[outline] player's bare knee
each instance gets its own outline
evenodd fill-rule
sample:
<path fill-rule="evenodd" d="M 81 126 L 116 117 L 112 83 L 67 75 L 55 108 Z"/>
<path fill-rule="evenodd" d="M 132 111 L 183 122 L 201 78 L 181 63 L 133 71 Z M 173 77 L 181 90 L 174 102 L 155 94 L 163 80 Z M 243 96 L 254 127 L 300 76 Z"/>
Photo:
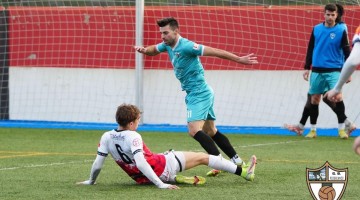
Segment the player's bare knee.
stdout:
<path fill-rule="evenodd" d="M 205 153 L 201 152 L 199 152 L 197 157 L 200 164 L 207 165 L 208 165 L 209 161 L 209 155 Z"/>
<path fill-rule="evenodd" d="M 214 125 L 213 123 L 205 123 L 205 125 L 203 126 L 202 130 L 210 136 L 212 137 L 216 134 L 217 130 Z"/>
<path fill-rule="evenodd" d="M 204 126 L 202 128 L 203 131 L 206 132 L 207 132 L 211 131 L 211 127 L 209 123 L 206 121 L 205 120 Z"/>
<path fill-rule="evenodd" d="M 216 132 L 215 132 L 211 129 L 204 129 L 206 130 L 203 129 L 204 132 L 211 137 L 213 137 L 214 136 Z"/>
<path fill-rule="evenodd" d="M 311 104 L 318 105 L 319 104 L 321 99 L 321 95 L 315 94 L 317 95 L 312 95 L 311 98 Z"/>

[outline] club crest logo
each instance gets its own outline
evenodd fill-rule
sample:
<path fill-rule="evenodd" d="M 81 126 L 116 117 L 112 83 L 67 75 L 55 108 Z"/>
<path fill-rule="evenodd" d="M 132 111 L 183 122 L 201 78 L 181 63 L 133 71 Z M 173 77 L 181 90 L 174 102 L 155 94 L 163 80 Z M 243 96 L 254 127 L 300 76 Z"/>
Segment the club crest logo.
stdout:
<path fill-rule="evenodd" d="M 336 35 L 335 33 L 331 33 L 330 36 L 331 39 L 333 39 L 337 36 Z"/>
<path fill-rule="evenodd" d="M 348 168 L 338 169 L 330 165 L 330 164 L 327 160 L 324 165 L 316 169 L 306 168 L 306 175 L 307 185 L 310 192 L 314 200 L 340 200 L 344 193 L 347 185 L 348 179 Z"/>

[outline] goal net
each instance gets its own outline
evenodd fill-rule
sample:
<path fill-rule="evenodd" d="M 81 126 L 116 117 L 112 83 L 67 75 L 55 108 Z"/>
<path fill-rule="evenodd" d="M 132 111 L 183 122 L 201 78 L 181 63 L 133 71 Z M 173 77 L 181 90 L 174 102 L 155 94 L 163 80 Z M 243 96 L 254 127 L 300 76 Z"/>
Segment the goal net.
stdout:
<path fill-rule="evenodd" d="M 175 77 L 170 60 L 166 54 L 155 56 L 144 56 L 141 80 L 136 75 L 136 54 L 133 47 L 136 43 L 136 23 L 137 5 L 143 1 L 127 0 L 4 0 L 0 2 L 1 10 L 1 44 L 2 50 L 1 91 L 1 119 L 40 121 L 70 122 L 115 123 L 114 114 L 117 106 L 123 103 L 137 104 L 139 95 L 143 114 L 143 123 L 158 125 L 186 125 L 185 91 L 181 91 L 180 83 Z M 254 0 L 250 1 L 230 0 L 146 0 L 143 9 L 143 35 L 142 42 L 145 47 L 162 42 L 156 20 L 167 17 L 175 17 L 179 23 L 181 36 L 203 45 L 226 50 L 238 55 L 256 54 L 260 63 L 256 65 L 242 65 L 217 58 L 205 57 L 200 58 L 205 69 L 205 76 L 215 93 L 215 109 L 218 125 L 230 127 L 280 127 L 285 123 L 298 123 L 306 101 L 309 84 L 302 77 L 307 45 L 313 26 L 324 21 L 323 8 L 329 1 L 314 0 L 308 1 L 291 1 L 285 0 L 269 1 Z M 344 94 L 347 116 L 354 121 L 360 123 L 357 119 L 360 109 L 358 103 L 359 96 L 356 88 L 360 87 L 360 76 L 355 72 L 352 82 L 344 88 Z M 354 0 L 332 2 L 344 5 L 345 13 L 342 19 L 347 24 L 350 40 L 360 22 L 360 11 L 359 2 Z M 318 127 L 333 128 L 337 127 L 337 119 L 330 109 L 321 102 Z M 142 90 L 137 90 L 137 84 L 141 84 Z"/>

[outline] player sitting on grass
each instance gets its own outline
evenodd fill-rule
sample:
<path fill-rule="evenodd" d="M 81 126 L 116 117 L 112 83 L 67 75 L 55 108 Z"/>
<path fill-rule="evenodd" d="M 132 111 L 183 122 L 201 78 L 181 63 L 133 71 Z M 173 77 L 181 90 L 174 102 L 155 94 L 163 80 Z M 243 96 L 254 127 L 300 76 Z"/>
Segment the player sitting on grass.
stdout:
<path fill-rule="evenodd" d="M 144 143 L 140 134 L 136 132 L 140 120 L 141 112 L 135 105 L 123 104 L 117 108 L 116 116 L 116 120 L 118 124 L 118 129 L 105 132 L 102 136 L 98 147 L 97 156 L 92 166 L 89 180 L 87 180 L 76 184 L 90 185 L 94 185 L 106 158 L 109 153 L 118 165 L 133 179 L 139 184 L 154 183 L 158 188 L 165 189 L 180 189 L 176 186 L 168 183 L 203 184 L 206 182 L 205 178 L 199 176 L 189 177 L 178 175 L 176 173 L 201 165 L 206 165 L 212 168 L 229 172 L 240 176 L 249 181 L 253 181 L 255 176 L 256 157 L 253 155 L 246 167 L 237 166 L 232 162 L 220 156 L 209 155 L 201 152 L 183 152 L 170 150 L 164 153 L 154 154 L 150 150 Z"/>

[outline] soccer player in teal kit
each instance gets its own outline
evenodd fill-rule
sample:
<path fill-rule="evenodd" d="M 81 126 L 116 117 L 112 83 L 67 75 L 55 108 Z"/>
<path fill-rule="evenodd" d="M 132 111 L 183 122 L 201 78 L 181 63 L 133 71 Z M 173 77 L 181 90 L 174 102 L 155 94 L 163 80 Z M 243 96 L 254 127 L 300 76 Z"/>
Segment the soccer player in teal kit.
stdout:
<path fill-rule="evenodd" d="M 334 4 L 327 4 L 324 8 L 324 13 L 325 21 L 314 26 L 309 43 L 306 59 L 305 67 L 307 75 L 309 75 L 311 65 L 310 85 L 309 92 L 311 96 L 310 112 L 311 132 L 305 137 L 314 138 L 317 136 L 316 131 L 316 125 L 319 112 L 319 105 L 322 94 L 328 91 L 334 87 L 338 79 L 345 60 L 350 54 L 350 46 L 347 33 L 347 26 L 343 23 L 335 23 L 338 15 L 338 7 Z M 344 139 L 349 138 L 345 131 L 345 122 L 346 118 L 345 111 L 345 106 L 343 101 L 338 101 L 336 105 L 339 126 L 338 131 L 339 137 Z"/>
<path fill-rule="evenodd" d="M 239 165 L 246 165 L 236 152 L 226 136 L 224 135 L 216 128 L 215 123 L 216 118 L 213 107 L 214 105 L 214 93 L 212 89 L 207 83 L 204 76 L 204 69 L 198 56 L 213 56 L 246 65 L 258 64 L 257 58 L 252 54 L 240 57 L 232 53 L 222 50 L 198 44 L 182 37 L 179 32 L 179 26 L 176 19 L 171 17 L 159 20 L 157 23 L 160 28 L 161 37 L 163 42 L 156 45 L 152 45 L 147 47 L 136 46 L 134 47 L 137 52 L 152 56 L 158 55 L 162 52 L 167 52 L 172 63 L 176 78 L 180 81 L 182 89 L 187 93 L 185 100 L 187 108 L 187 123 L 189 135 L 199 142 L 209 155 L 221 155 L 216 145 L 235 163 Z M 217 175 L 220 171 L 213 170 L 207 175 Z M 253 164 L 256 157 L 252 155 L 251 159 Z"/>
<path fill-rule="evenodd" d="M 341 6 L 329 3 L 324 8 L 324 15 L 325 21 L 314 26 L 309 42 L 306 58 L 305 69 L 303 76 L 306 81 L 310 76 L 310 87 L 308 93 L 311 97 L 311 101 L 307 108 L 310 115 L 311 131 L 304 137 L 313 138 L 317 137 L 316 128 L 317 119 L 319 114 L 319 104 L 322 95 L 334 87 L 338 79 L 345 60 L 349 57 L 350 51 L 350 47 L 348 39 L 347 27 L 345 23 L 337 20 L 339 13 L 344 13 L 338 9 L 343 7 Z M 347 139 L 349 135 L 356 127 L 351 121 L 346 118 L 344 102 L 342 100 L 334 104 L 333 109 L 337 116 L 339 125 L 338 128 L 338 133 L 340 138 Z M 303 127 L 299 124 L 294 126 L 287 126 L 286 128 L 301 135 Z M 325 97 L 323 101 L 327 101 Z"/>

